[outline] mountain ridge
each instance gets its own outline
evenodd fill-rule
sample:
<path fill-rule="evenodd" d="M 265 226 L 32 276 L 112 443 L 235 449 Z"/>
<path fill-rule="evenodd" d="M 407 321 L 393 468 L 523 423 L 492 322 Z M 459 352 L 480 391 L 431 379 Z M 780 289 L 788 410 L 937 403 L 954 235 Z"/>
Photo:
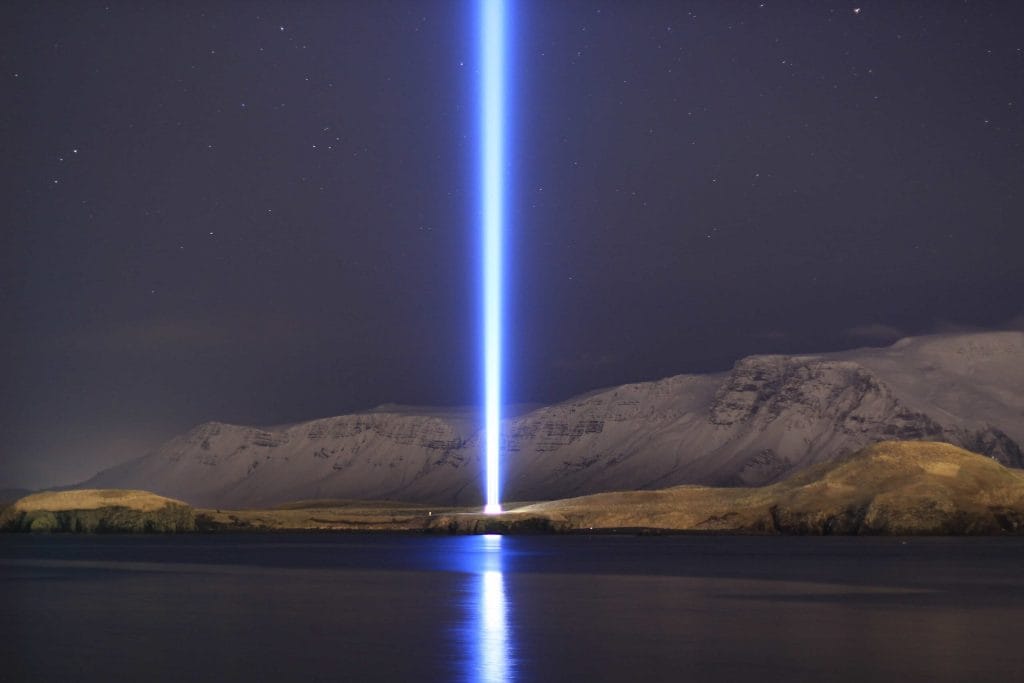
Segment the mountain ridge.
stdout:
<path fill-rule="evenodd" d="M 522 500 L 554 499 L 618 489 L 650 489 L 683 484 L 756 486 L 770 484 L 804 467 L 845 455 L 874 442 L 891 439 L 940 440 L 985 454 L 1010 467 L 1024 467 L 1024 332 L 937 335 L 903 339 L 888 347 L 802 355 L 755 355 L 741 359 L 726 373 L 683 375 L 601 389 L 507 418 L 504 422 L 504 498 Z M 80 485 L 95 488 L 142 488 L 207 507 L 274 504 L 297 499 L 328 498 L 398 499 L 435 504 L 466 505 L 480 503 L 480 430 L 473 411 L 383 406 L 377 409 L 267 429 L 207 421 L 140 458 L 104 471 Z"/>

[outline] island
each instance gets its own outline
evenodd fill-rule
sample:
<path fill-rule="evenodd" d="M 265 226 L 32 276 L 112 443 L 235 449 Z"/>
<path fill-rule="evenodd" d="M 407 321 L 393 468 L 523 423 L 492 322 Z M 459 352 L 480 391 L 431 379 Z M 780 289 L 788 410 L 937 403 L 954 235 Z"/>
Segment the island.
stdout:
<path fill-rule="evenodd" d="M 142 491 L 88 489 L 37 493 L 17 500 L 0 513 L 0 529 L 7 531 L 62 532 L 283 532 L 306 531 L 436 533 L 688 533 L 844 535 L 983 535 L 1024 533 L 1024 471 L 1004 467 L 995 460 L 946 443 L 923 441 L 883 441 L 845 457 L 808 468 L 782 481 L 762 487 L 710 487 L 686 485 L 657 490 L 610 492 L 552 501 L 507 503 L 502 514 L 483 514 L 479 508 L 438 507 L 389 501 L 326 500 L 297 502 L 271 508 L 239 510 L 194 508 L 183 502 Z"/>

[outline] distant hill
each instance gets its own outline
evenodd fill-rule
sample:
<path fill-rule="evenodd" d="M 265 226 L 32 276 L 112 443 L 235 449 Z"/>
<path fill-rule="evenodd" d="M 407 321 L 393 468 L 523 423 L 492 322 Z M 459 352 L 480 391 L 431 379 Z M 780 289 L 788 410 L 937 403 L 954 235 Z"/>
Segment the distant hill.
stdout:
<path fill-rule="evenodd" d="M 613 490 L 659 489 L 680 484 L 759 486 L 776 482 L 808 466 L 835 460 L 877 441 L 891 439 L 944 441 L 980 453 L 1010 467 L 1024 467 L 1024 332 L 937 335 L 904 339 L 888 348 L 793 356 L 752 356 L 738 361 L 730 372 L 705 375 L 683 375 L 592 392 L 555 405 L 538 408 L 505 421 L 504 499 L 547 500 Z M 256 428 L 209 421 L 142 457 L 98 474 L 81 486 L 147 489 L 206 507 L 264 506 L 301 499 L 388 499 L 444 505 L 472 505 L 481 503 L 481 434 L 476 416 L 466 411 L 388 408 L 274 428 Z"/>

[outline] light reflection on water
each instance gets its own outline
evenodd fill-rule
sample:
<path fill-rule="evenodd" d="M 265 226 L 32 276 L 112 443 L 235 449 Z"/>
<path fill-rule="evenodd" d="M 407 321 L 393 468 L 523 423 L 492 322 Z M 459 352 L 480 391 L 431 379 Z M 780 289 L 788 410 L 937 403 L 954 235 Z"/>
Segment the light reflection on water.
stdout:
<path fill-rule="evenodd" d="M 475 657 L 467 658 L 468 668 L 464 673 L 465 680 L 477 683 L 496 683 L 515 680 L 515 672 L 512 663 L 512 647 L 508 615 L 508 608 L 503 570 L 502 539 L 501 535 L 486 535 L 466 538 L 469 542 L 476 546 L 474 554 L 478 560 L 475 564 L 471 582 L 473 592 L 471 597 L 472 625 L 467 634 L 469 641 L 475 638 L 474 649 Z"/>

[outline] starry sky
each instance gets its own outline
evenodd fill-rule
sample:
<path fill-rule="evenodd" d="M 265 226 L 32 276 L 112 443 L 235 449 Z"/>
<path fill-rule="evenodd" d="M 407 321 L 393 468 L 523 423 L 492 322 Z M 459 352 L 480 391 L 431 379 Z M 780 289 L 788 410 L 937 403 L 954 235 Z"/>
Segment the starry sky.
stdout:
<path fill-rule="evenodd" d="M 4 379 L 0 391 L 0 486 L 41 486 L 78 481 L 208 419 L 269 426 L 387 404 L 470 405 L 479 400 L 474 4 L 434 1 L 11 2 L 0 7 L 0 51 L 3 219 L 0 271 Z M 654 2 L 527 0 L 514 3 L 510 60 L 508 402 L 550 402 L 602 386 L 689 372 L 721 371 L 745 354 L 839 350 L 945 329 L 1020 327 L 1024 310 L 1024 5 L 1012 2 L 867 1 L 761 2 Z"/>

